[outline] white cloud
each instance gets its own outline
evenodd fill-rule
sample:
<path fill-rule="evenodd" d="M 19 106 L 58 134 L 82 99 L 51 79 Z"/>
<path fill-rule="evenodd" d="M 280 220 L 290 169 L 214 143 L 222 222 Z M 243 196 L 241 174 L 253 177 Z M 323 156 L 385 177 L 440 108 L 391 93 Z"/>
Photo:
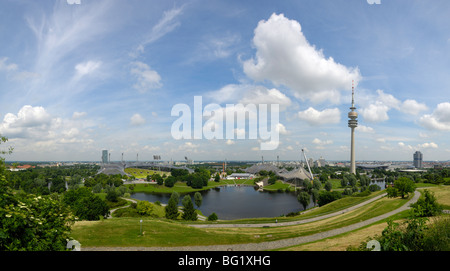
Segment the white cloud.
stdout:
<path fill-rule="evenodd" d="M 430 142 L 428 143 L 419 144 L 418 146 L 419 148 L 424 149 L 430 148 L 437 149 L 438 147 L 438 145 L 437 144 L 433 142 Z"/>
<path fill-rule="evenodd" d="M 24 105 L 19 111 L 16 115 L 12 113 L 7 113 L 4 117 L 3 121 L 0 126 L 0 133 L 9 137 L 27 137 L 36 133 L 32 133 L 38 130 L 41 132 L 45 131 L 50 124 L 52 120 L 50 116 L 43 107 L 33 107 L 30 105 Z"/>
<path fill-rule="evenodd" d="M 311 142 L 316 145 L 316 149 L 325 149 L 325 146 L 328 145 L 333 144 L 333 141 L 331 140 L 327 140 L 323 141 L 317 138 L 316 138 Z"/>
<path fill-rule="evenodd" d="M 449 131 L 450 131 L 450 103 L 448 102 L 444 102 L 446 103 L 441 103 L 437 105 L 437 107 L 433 112 L 432 114 L 427 114 L 423 116 L 419 119 L 419 123 L 424 127 L 432 130 Z"/>
<path fill-rule="evenodd" d="M 131 74 L 135 76 L 138 82 L 132 86 L 140 92 L 143 93 L 149 90 L 159 88 L 162 86 L 161 79 L 160 75 L 155 71 L 151 69 L 147 64 L 137 61 L 132 63 Z"/>
<path fill-rule="evenodd" d="M 4 58 L 0 58 L 0 71 L 5 71 L 9 72 L 14 71 L 18 69 L 18 65 L 14 63 L 9 63 L 11 64 L 6 63 L 8 59 L 7 57 L 2 57 Z"/>
<path fill-rule="evenodd" d="M 102 63 L 99 61 L 88 61 L 77 64 L 75 67 L 76 73 L 76 78 L 81 78 L 81 77 L 92 73 L 100 67 Z"/>
<path fill-rule="evenodd" d="M 298 117 L 303 120 L 307 122 L 311 125 L 315 125 L 332 124 L 339 123 L 340 119 L 340 110 L 337 108 L 330 109 L 326 109 L 322 111 L 319 111 L 311 107 L 308 108 L 308 109 L 304 111 L 298 112 Z"/>
<path fill-rule="evenodd" d="M 146 36 L 144 40 L 135 48 L 133 52 L 130 53 L 130 56 L 136 58 L 140 54 L 144 52 L 145 46 L 156 41 L 177 28 L 181 24 L 177 19 L 182 13 L 184 8 L 184 4 L 183 6 L 176 8 L 176 7 L 167 11 L 165 11 L 162 17 L 157 24 L 153 26 L 151 30 Z"/>
<path fill-rule="evenodd" d="M 311 99 L 316 102 L 321 102 L 328 100 L 334 103 L 339 102 L 339 90 L 350 90 L 352 80 L 358 81 L 361 77 L 358 69 L 350 68 L 335 62 L 333 58 L 326 58 L 321 50 L 318 50 L 307 41 L 301 30 L 301 26 L 297 21 L 288 19 L 282 14 L 274 14 L 266 21 L 260 21 L 254 32 L 255 33 L 253 43 L 257 50 L 255 59 L 249 59 L 243 63 L 244 72 L 251 78 L 257 81 L 271 80 L 275 85 L 284 85 L 288 87 L 293 91 L 297 98 L 304 99 Z"/>
<path fill-rule="evenodd" d="M 79 153 L 92 146 L 93 141 L 90 137 L 90 128 L 93 124 L 89 120 L 63 119 L 59 117 L 51 116 L 44 107 L 25 105 L 19 110 L 17 114 L 7 113 L 0 124 L 0 134 L 7 136 L 10 141 L 13 142 L 15 151 L 13 155 L 17 154 L 24 159 L 29 159 L 34 156 L 39 160 L 49 153 L 53 154 L 64 152 L 63 156 L 72 151 Z"/>
<path fill-rule="evenodd" d="M 35 78 L 39 76 L 39 74 L 32 72 L 23 70 L 21 71 L 16 63 L 6 63 L 8 62 L 8 58 L 6 57 L 2 57 L 4 58 L 0 58 L 0 72 L 6 72 L 7 75 L 10 79 L 20 81 L 27 80 L 33 78 Z"/>
<path fill-rule="evenodd" d="M 376 102 L 375 104 L 371 104 L 365 108 L 360 109 L 359 111 L 366 121 L 371 122 L 378 122 L 385 121 L 389 119 L 389 117 L 387 113 L 388 112 L 390 108 L 386 105 L 380 102 Z"/>
<path fill-rule="evenodd" d="M 291 99 L 283 93 L 277 89 L 268 89 L 262 86 L 247 85 L 243 84 L 242 85 L 236 84 L 229 84 L 216 91 L 209 92 L 205 96 L 220 104 L 225 103 L 238 103 L 246 105 L 247 104 L 278 104 L 281 110 L 291 105 Z"/>
<path fill-rule="evenodd" d="M 235 141 L 230 139 L 229 138 L 226 142 L 227 145 L 234 145 L 235 143 Z"/>
<path fill-rule="evenodd" d="M 74 120 L 83 118 L 88 114 L 85 112 L 74 112 L 72 116 L 72 120 L 73 118 Z"/>
<path fill-rule="evenodd" d="M 291 105 L 291 100 L 287 96 L 276 89 L 267 89 L 263 87 L 256 87 L 250 89 L 244 93 L 244 96 L 239 101 L 239 103 L 246 104 L 278 104 L 282 109 Z"/>
<path fill-rule="evenodd" d="M 371 127 L 370 127 L 363 125 L 357 125 L 359 126 L 355 129 L 358 131 L 365 133 L 373 133 L 375 132 L 373 128 Z"/>
<path fill-rule="evenodd" d="M 414 100 L 408 99 L 403 102 L 400 109 L 403 112 L 412 115 L 417 115 L 421 113 L 423 111 L 427 110 L 428 108 L 425 104 L 421 103 L 418 103 L 418 102 Z"/>
<path fill-rule="evenodd" d="M 402 102 L 396 98 L 391 94 L 387 94 L 382 90 L 377 90 L 377 97 L 366 97 L 366 100 L 370 100 L 370 103 L 367 105 L 362 107 L 359 111 L 366 121 L 374 123 L 381 122 L 389 120 L 389 116 L 388 113 L 391 109 L 395 109 L 401 112 L 411 115 L 418 115 L 421 111 L 427 110 L 427 106 L 425 104 L 417 102 L 416 100 L 408 99 Z"/>
<path fill-rule="evenodd" d="M 279 134 L 285 135 L 289 134 L 289 130 L 288 132 L 286 128 L 283 124 L 279 123 L 276 125 L 276 129 Z"/>
<path fill-rule="evenodd" d="M 398 146 L 402 149 L 408 151 L 418 150 L 429 149 L 437 149 L 439 145 L 433 142 L 428 142 L 414 146 L 408 145 L 403 142 L 398 142 Z"/>
<path fill-rule="evenodd" d="M 137 113 L 133 115 L 130 119 L 130 124 L 134 126 L 139 126 L 145 124 L 146 120 L 139 114 Z"/>

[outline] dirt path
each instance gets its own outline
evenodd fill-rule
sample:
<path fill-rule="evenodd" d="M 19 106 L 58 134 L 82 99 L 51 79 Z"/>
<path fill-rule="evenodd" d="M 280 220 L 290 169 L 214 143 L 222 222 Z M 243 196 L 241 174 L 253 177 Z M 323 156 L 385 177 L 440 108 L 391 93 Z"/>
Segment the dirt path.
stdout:
<path fill-rule="evenodd" d="M 411 204 L 417 201 L 420 196 L 420 192 L 415 191 L 413 198 L 401 207 L 395 210 L 373 218 L 364 221 L 340 228 L 318 233 L 312 235 L 285 239 L 281 240 L 258 243 L 238 244 L 222 245 L 200 246 L 165 247 L 91 247 L 83 248 L 84 251 L 257 251 L 270 250 L 292 246 L 300 244 L 319 240 L 355 230 L 381 220 L 408 209 Z M 318 220 L 344 213 L 362 206 L 362 205 L 369 204 L 365 202 L 342 211 L 319 217 L 321 218 L 313 218 Z M 236 227 L 246 227 L 241 224 L 226 224 L 228 228 L 233 225 Z M 264 224 L 245 224 L 243 225 L 262 227 Z M 295 221 L 293 222 L 283 222 L 286 223 L 307 223 L 302 221 Z M 269 226 L 282 226 L 280 222 L 276 224 L 273 223 Z M 369 203 L 376 200 L 377 199 L 372 199 Z M 210 225 L 213 226 L 224 226 L 222 225 Z"/>

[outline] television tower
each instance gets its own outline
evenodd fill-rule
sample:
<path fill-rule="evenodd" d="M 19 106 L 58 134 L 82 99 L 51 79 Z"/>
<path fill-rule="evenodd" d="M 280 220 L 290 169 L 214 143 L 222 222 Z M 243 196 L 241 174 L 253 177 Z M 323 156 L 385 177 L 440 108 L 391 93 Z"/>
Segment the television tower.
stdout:
<path fill-rule="evenodd" d="M 351 150 L 350 173 L 356 174 L 355 155 L 355 129 L 357 126 L 357 120 L 358 114 L 355 110 L 356 108 L 354 102 L 354 82 L 352 79 L 352 106 L 350 107 L 351 111 L 348 114 L 348 119 L 349 117 L 348 123 L 348 127 L 352 128 L 351 129 Z"/>

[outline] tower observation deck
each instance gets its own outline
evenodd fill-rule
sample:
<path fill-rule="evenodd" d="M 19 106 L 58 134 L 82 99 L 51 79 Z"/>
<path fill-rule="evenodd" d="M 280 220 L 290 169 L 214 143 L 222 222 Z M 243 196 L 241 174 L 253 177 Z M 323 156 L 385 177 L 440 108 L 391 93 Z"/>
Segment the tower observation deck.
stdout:
<path fill-rule="evenodd" d="M 354 81 L 352 81 L 352 106 L 350 107 L 351 111 L 348 114 L 348 125 L 351 129 L 351 150 L 350 169 L 350 173 L 356 174 L 355 153 L 355 128 L 357 127 L 358 123 L 357 119 L 358 115 L 358 113 L 354 110 L 356 109 L 354 101 Z"/>

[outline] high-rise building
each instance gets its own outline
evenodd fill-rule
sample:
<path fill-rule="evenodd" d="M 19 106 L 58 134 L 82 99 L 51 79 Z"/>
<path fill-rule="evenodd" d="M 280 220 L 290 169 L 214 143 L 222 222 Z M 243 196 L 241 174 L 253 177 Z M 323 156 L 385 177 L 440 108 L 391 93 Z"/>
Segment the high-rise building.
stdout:
<path fill-rule="evenodd" d="M 106 164 L 107 162 L 108 164 L 108 150 L 103 150 L 102 153 L 102 163 Z"/>
<path fill-rule="evenodd" d="M 423 156 L 423 155 L 420 151 L 416 151 L 413 156 L 414 166 L 416 168 L 422 168 Z"/>
<path fill-rule="evenodd" d="M 350 107 L 351 111 L 348 114 L 348 119 L 349 117 L 348 123 L 348 127 L 352 128 L 351 129 L 351 150 L 350 169 L 350 173 L 356 174 L 355 153 L 355 138 L 354 140 L 355 134 L 355 129 L 357 126 L 357 120 L 358 114 L 355 110 L 356 108 L 354 102 L 354 91 L 353 80 L 352 82 L 352 106 Z"/>

